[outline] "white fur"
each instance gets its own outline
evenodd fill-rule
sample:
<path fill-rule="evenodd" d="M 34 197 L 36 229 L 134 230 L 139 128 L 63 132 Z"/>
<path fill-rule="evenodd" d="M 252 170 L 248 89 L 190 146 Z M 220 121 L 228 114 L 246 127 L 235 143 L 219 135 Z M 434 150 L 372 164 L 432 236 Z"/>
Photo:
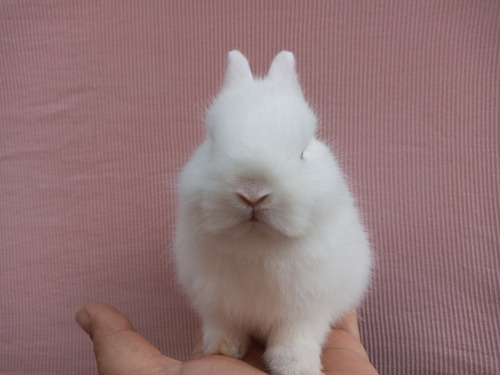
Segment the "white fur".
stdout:
<path fill-rule="evenodd" d="M 359 303 L 368 283 L 371 260 L 368 241 L 356 208 L 337 163 L 328 148 L 315 138 L 316 118 L 304 98 L 299 86 L 293 53 L 283 51 L 275 57 L 267 77 L 263 79 L 253 79 L 247 60 L 239 51 L 231 51 L 228 57 L 228 68 L 223 88 L 208 112 L 206 120 L 207 136 L 182 172 L 179 187 L 179 210 L 175 253 L 179 280 L 202 320 L 204 349 L 206 353 L 220 353 L 238 358 L 245 354 L 250 335 L 268 342 L 265 357 L 273 375 L 319 375 L 321 347 L 330 325 Z"/>

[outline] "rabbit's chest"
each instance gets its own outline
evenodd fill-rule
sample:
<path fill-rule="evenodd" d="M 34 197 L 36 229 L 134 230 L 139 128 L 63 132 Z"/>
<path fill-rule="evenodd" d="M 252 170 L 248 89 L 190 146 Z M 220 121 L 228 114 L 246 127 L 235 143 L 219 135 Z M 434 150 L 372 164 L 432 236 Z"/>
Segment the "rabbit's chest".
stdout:
<path fill-rule="evenodd" d="M 257 325 L 261 327 L 295 311 L 299 310 L 324 293 L 324 279 L 320 280 L 316 277 L 323 272 L 321 264 L 312 265 L 305 262 L 299 262 L 291 257 L 284 256 L 278 257 L 269 256 L 250 260 L 237 259 L 230 257 L 215 259 L 210 259 L 211 266 L 205 268 L 206 280 L 211 280 L 204 285 L 205 292 L 212 296 L 212 302 L 223 316 L 233 317 L 242 321 L 247 321 L 249 325 Z"/>

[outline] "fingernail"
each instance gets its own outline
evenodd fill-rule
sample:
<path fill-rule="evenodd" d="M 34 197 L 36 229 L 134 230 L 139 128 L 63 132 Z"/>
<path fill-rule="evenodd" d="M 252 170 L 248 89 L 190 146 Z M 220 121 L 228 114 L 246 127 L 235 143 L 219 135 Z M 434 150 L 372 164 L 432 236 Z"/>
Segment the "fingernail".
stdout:
<path fill-rule="evenodd" d="M 86 308 L 82 308 L 76 313 L 75 318 L 76 321 L 85 332 L 90 335 L 91 323 L 90 317 L 88 313 L 85 309 Z"/>

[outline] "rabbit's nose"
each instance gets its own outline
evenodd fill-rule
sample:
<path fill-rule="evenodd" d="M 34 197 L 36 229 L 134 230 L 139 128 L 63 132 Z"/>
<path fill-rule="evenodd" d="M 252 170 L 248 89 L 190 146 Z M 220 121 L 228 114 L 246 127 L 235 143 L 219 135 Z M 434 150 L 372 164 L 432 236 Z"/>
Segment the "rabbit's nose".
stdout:
<path fill-rule="evenodd" d="M 267 184 L 261 180 L 252 178 L 244 180 L 240 182 L 240 186 L 236 191 L 238 197 L 246 206 L 251 207 L 255 207 L 261 204 L 270 197 L 271 191 Z"/>
<path fill-rule="evenodd" d="M 250 207 L 254 207 L 260 204 L 266 200 L 270 195 L 270 193 L 266 193 L 250 194 L 248 192 L 244 192 L 242 193 L 237 193 L 238 198 L 246 205 Z"/>

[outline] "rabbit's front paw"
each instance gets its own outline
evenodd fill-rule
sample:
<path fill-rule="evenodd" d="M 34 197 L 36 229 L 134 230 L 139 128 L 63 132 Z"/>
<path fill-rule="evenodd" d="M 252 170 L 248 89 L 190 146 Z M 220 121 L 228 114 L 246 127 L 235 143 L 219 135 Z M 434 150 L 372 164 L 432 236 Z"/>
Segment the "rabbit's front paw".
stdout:
<path fill-rule="evenodd" d="M 233 334 L 219 331 L 213 331 L 209 333 L 204 333 L 203 339 L 204 353 L 208 355 L 213 354 L 220 354 L 234 358 L 241 359 L 246 353 L 248 346 L 249 340 L 246 335 Z"/>
<path fill-rule="evenodd" d="M 271 370 L 271 375 L 320 375 L 324 374 L 322 370 L 320 359 L 321 347 L 315 343 L 300 343 L 289 343 L 282 345 L 273 346 L 267 349 L 265 355 L 268 364 Z"/>

